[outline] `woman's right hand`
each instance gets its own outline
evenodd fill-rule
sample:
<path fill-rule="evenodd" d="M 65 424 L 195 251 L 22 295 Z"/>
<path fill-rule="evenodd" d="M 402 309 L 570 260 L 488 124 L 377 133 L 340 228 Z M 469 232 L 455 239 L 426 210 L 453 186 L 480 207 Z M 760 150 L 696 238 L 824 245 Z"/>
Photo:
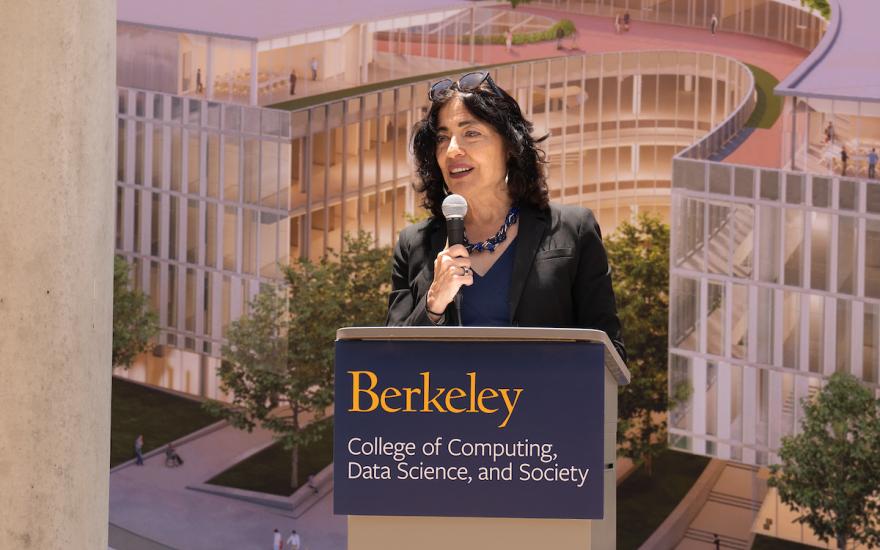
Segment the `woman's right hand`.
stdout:
<path fill-rule="evenodd" d="M 468 250 L 462 245 L 458 244 L 442 250 L 437 256 L 434 263 L 434 280 L 428 291 L 426 299 L 427 310 L 441 315 L 458 292 L 461 287 L 473 284 L 473 278 Z"/>

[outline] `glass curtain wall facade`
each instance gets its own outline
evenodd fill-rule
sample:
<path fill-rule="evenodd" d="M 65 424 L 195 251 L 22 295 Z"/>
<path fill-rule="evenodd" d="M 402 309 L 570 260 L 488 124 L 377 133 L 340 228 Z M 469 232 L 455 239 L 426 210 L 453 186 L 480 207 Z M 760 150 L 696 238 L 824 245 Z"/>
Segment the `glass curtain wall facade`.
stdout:
<path fill-rule="evenodd" d="M 519 101 L 527 117 L 535 123 L 537 135 L 550 134 L 543 146 L 548 154 L 551 198 L 559 202 L 580 204 L 593 208 L 607 232 L 641 209 L 668 216 L 672 156 L 724 121 L 751 95 L 752 77 L 746 66 L 722 56 L 684 52 L 629 52 L 559 58 L 504 66 L 493 69 L 493 78 Z M 293 111 L 291 254 L 318 258 L 328 247 L 338 249 L 346 232 L 371 231 L 380 245 L 393 243 L 408 214 L 417 214 L 419 201 L 412 190 L 413 175 L 407 147 L 411 128 L 428 108 L 427 92 L 430 82 L 425 81 Z"/>
<path fill-rule="evenodd" d="M 312 31 L 260 41 L 258 45 L 260 69 L 285 75 L 294 67 L 302 79 L 301 94 L 309 95 L 314 92 L 385 81 L 467 67 L 491 61 L 488 52 L 489 43 L 503 44 L 503 33 L 509 28 L 518 33 L 539 32 L 550 28 L 555 22 L 552 18 L 519 12 L 501 7 L 490 8 L 463 6 L 451 9 L 404 15 L 343 27 Z M 309 62 L 314 56 L 318 61 L 317 79 L 313 81 Z"/>
<path fill-rule="evenodd" d="M 843 175 L 842 150 L 846 149 L 848 156 L 845 176 L 865 178 L 869 177 L 867 157 L 872 148 L 880 152 L 880 102 L 813 98 L 790 98 L 785 98 L 785 107 L 783 113 L 783 157 L 786 162 L 786 168 L 828 175 L 834 174 Z"/>
<path fill-rule="evenodd" d="M 674 160 L 670 296 L 670 391 L 681 381 L 693 388 L 691 396 L 670 411 L 670 442 L 675 448 L 761 466 L 776 462 L 781 436 L 794 434 L 802 419 L 801 399 L 815 392 L 834 371 L 852 374 L 880 393 L 880 184 L 872 181 L 678 158 Z"/>
<path fill-rule="evenodd" d="M 248 300 L 256 294 L 262 284 L 272 284 L 280 278 L 279 265 L 289 264 L 290 130 L 290 113 L 211 102 L 166 94 L 119 88 L 118 106 L 116 250 L 131 262 L 135 286 L 148 295 L 151 306 L 159 315 L 161 331 L 154 354 L 143 356 L 128 374 L 145 382 L 217 398 L 214 370 L 228 324 L 241 315 Z"/>
<path fill-rule="evenodd" d="M 493 42 L 499 45 L 503 44 L 505 32 L 509 29 L 516 34 L 523 34 L 546 31 L 557 21 L 549 17 L 525 13 L 500 6 L 492 8 L 465 8 L 443 12 L 401 17 L 368 23 L 366 28 L 374 35 L 376 52 L 385 52 L 415 58 L 419 57 L 455 61 L 472 64 L 489 61 L 485 45 Z M 436 72 L 437 64 L 430 68 Z"/>
<path fill-rule="evenodd" d="M 785 169 L 766 169 L 711 161 L 711 156 L 731 133 L 724 123 L 673 159 L 670 297 L 670 396 L 683 384 L 692 389 L 686 401 L 671 404 L 669 421 L 671 446 L 691 452 L 760 466 L 777 463 L 781 437 L 799 431 L 802 414 L 801 399 L 815 394 L 833 372 L 847 372 L 857 377 L 880 396 L 880 319 L 880 263 L 878 233 L 880 226 L 880 185 L 867 177 L 867 153 L 880 145 L 880 105 L 876 102 L 786 97 L 781 144 Z M 850 155 L 845 171 L 839 154 L 845 147 Z M 734 117 L 749 115 L 752 106 L 748 106 Z M 777 29 L 775 36 L 785 36 L 784 29 Z"/>
<path fill-rule="evenodd" d="M 420 214 L 408 149 L 411 128 L 427 109 L 428 80 L 289 112 L 249 107 L 124 88 L 119 89 L 117 250 L 133 263 L 136 285 L 149 295 L 162 327 L 157 356 L 142 357 L 129 376 L 183 391 L 216 396 L 215 371 L 228 324 L 239 317 L 262 284 L 276 282 L 279 268 L 293 257 L 319 258 L 329 249 L 341 249 L 344 234 L 367 230 L 379 245 L 391 245 L 411 214 Z M 539 135 L 548 134 L 549 183 L 553 200 L 592 207 L 607 233 L 641 209 L 668 218 L 672 155 L 727 120 L 751 97 L 752 75 L 744 65 L 719 55 L 678 52 L 630 52 L 576 56 L 503 66 L 493 70 L 493 78 L 519 100 Z"/>
<path fill-rule="evenodd" d="M 816 46 L 824 33 L 827 23 L 820 15 L 798 5 L 772 0 L 536 0 L 529 5 L 544 7 L 584 14 L 611 17 L 628 11 L 632 20 L 708 28 L 713 14 L 718 16 L 720 31 L 737 32 L 776 40 L 811 50 Z"/>
<path fill-rule="evenodd" d="M 117 85 L 125 87 L 144 89 L 178 95 L 185 95 L 247 104 L 251 96 L 251 82 L 250 78 L 255 42 L 247 40 L 162 30 L 129 23 L 117 23 Z"/>
<path fill-rule="evenodd" d="M 117 83 L 122 86 L 226 102 L 264 106 L 349 87 L 468 67 L 489 62 L 488 49 L 493 37 L 503 44 L 503 33 L 510 27 L 517 33 L 542 31 L 556 23 L 552 19 L 501 8 L 463 6 L 445 10 L 418 13 L 356 24 L 315 30 L 259 40 L 162 30 L 128 23 L 118 23 Z M 291 90 L 290 72 L 296 73 L 296 85 Z"/>
<path fill-rule="evenodd" d="M 305 32 L 259 41 L 258 46 L 260 71 L 266 73 L 269 80 L 277 80 L 280 84 L 261 92 L 260 103 L 264 105 L 291 99 L 288 78 L 292 68 L 297 74 L 297 97 L 361 85 L 474 66 L 486 60 L 486 47 L 480 39 L 497 30 L 496 22 L 522 23 L 528 28 L 548 28 L 554 21 L 544 17 L 532 17 L 507 10 L 462 6 L 444 10 L 404 15 L 352 25 Z M 311 59 L 317 60 L 317 70 L 312 72 Z"/>

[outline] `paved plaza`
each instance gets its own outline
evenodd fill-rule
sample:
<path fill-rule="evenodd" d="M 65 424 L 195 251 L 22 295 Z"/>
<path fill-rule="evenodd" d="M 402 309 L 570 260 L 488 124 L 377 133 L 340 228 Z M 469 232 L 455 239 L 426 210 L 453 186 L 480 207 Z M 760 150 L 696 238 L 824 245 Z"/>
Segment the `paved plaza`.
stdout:
<path fill-rule="evenodd" d="M 215 550 L 219 548 L 234 548 L 238 550 L 264 550 L 271 547 L 273 529 L 277 528 L 286 535 L 294 528 L 301 534 L 307 550 L 342 550 L 346 547 L 347 525 L 345 517 L 332 515 L 331 492 L 297 519 L 288 511 L 192 490 L 188 486 L 202 483 L 244 458 L 266 447 L 273 439 L 268 431 L 256 429 L 251 433 L 227 426 L 181 445 L 177 449 L 185 462 L 182 467 L 166 468 L 164 453 L 148 458 L 142 468 L 131 464 L 116 468 L 110 475 L 110 523 L 121 530 L 133 532 L 159 545 L 150 545 L 147 540 L 120 546 L 116 550 L 130 550 L 170 548 L 192 550 Z"/>

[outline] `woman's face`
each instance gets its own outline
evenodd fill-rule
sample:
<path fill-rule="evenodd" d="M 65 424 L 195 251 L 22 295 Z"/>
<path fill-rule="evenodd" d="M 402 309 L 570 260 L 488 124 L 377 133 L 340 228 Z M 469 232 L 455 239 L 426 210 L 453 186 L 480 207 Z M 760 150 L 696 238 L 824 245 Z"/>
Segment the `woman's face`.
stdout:
<path fill-rule="evenodd" d="M 503 138 L 490 124 L 472 115 L 465 106 L 460 95 L 456 95 L 438 112 L 438 127 L 436 157 L 446 183 L 450 191 L 468 198 L 480 196 L 487 194 L 506 193 L 506 152 Z"/>

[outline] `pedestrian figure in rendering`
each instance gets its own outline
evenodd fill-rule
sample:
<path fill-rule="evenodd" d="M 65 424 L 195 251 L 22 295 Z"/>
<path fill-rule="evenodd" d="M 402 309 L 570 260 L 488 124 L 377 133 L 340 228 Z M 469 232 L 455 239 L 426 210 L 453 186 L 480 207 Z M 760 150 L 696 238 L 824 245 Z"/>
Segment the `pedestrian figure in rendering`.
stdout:
<path fill-rule="evenodd" d="M 289 75 L 290 91 L 290 95 L 295 95 L 295 91 L 297 80 L 297 75 L 295 69 L 291 69 L 290 76 Z"/>
<path fill-rule="evenodd" d="M 614 22 L 615 34 L 619 34 L 621 30 L 621 18 L 620 14 L 615 14 Z"/>
<path fill-rule="evenodd" d="M 508 29 L 505 34 L 505 44 L 507 52 L 510 53 L 512 52 L 512 44 L 513 34 L 511 30 L 512 29 Z"/>
<path fill-rule="evenodd" d="M 825 143 L 833 143 L 834 139 L 834 134 L 835 134 L 833 125 L 831 121 L 829 121 L 825 129 Z"/>
<path fill-rule="evenodd" d="M 140 466 L 144 466 L 143 453 L 142 455 L 144 439 L 143 441 L 143 435 L 139 434 L 136 439 L 134 444 L 136 457 L 136 465 Z"/>
<path fill-rule="evenodd" d="M 720 538 L 718 534 L 713 534 L 713 543 L 714 545 L 716 550 L 720 550 Z"/>
<path fill-rule="evenodd" d="M 555 34 L 556 38 L 556 49 L 558 50 L 563 50 L 562 41 L 565 35 L 563 30 L 560 25 L 557 29 Z"/>
<path fill-rule="evenodd" d="M 713 14 L 710 21 L 710 26 L 711 34 L 715 35 L 719 21 L 717 15 L 713 13 Z"/>
<path fill-rule="evenodd" d="M 847 164 L 849 156 L 846 150 L 845 145 L 841 150 L 841 155 L 840 155 L 842 166 L 841 175 L 845 177 L 847 169 Z"/>
<path fill-rule="evenodd" d="M 183 465 L 183 460 L 176 451 L 172 443 L 169 443 L 165 451 L 166 459 L 165 463 L 167 467 L 175 467 Z"/>
<path fill-rule="evenodd" d="M 308 476 L 307 481 L 307 486 L 312 490 L 314 494 L 318 494 L 319 490 L 315 483 L 314 477 L 316 477 L 312 474 Z"/>
<path fill-rule="evenodd" d="M 196 77 L 196 81 L 197 93 L 202 93 L 203 91 L 203 87 L 201 73 L 200 68 L 198 68 L 197 71 Z"/>
<path fill-rule="evenodd" d="M 286 543 L 290 545 L 290 550 L 300 550 L 301 546 L 301 542 L 300 535 L 296 532 L 297 531 L 293 529 L 286 542 Z"/>
<path fill-rule="evenodd" d="M 623 16 L 623 25 L 624 31 L 629 31 L 630 21 L 630 15 L 628 11 L 626 11 Z"/>
<path fill-rule="evenodd" d="M 878 155 L 875 148 L 872 148 L 870 153 L 867 155 L 868 165 L 868 178 L 872 179 L 876 177 L 876 167 L 878 160 Z"/>
<path fill-rule="evenodd" d="M 312 73 L 312 81 L 316 81 L 317 79 L 318 67 L 318 61 L 316 57 L 312 57 L 310 61 L 310 66 Z"/>
<path fill-rule="evenodd" d="M 273 532 L 273 543 L 272 550 L 283 550 L 283 539 L 281 534 L 277 528 Z"/>

